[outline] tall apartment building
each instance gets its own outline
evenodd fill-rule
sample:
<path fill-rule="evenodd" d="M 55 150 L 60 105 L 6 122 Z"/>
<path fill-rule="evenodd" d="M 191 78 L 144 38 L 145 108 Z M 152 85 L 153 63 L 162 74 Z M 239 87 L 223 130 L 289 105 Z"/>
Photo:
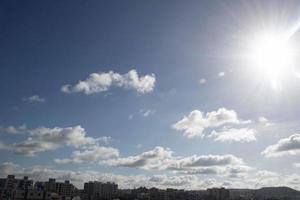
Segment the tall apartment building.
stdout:
<path fill-rule="evenodd" d="M 44 182 L 44 185 L 40 184 L 35 187 L 39 187 L 42 188 L 47 192 L 52 192 L 58 194 L 63 199 L 67 199 L 73 196 L 73 195 L 75 191 L 75 187 L 74 185 L 70 183 L 71 182 L 67 180 L 64 182 L 56 182 L 56 180 L 52 178 L 51 178 L 47 181 L 49 182 Z"/>
<path fill-rule="evenodd" d="M 87 200 L 108 200 L 113 198 L 117 194 L 118 186 L 117 184 L 108 182 L 107 183 L 97 182 L 99 181 L 96 181 L 92 182 L 88 182 L 84 184 L 84 191 L 85 195 L 84 199 Z"/>
<path fill-rule="evenodd" d="M 0 199 L 2 199 L 13 198 L 17 190 L 21 190 L 24 195 L 24 199 L 26 199 L 26 197 L 25 197 L 29 190 L 33 188 L 33 181 L 28 179 L 28 177 L 26 176 L 22 179 L 16 179 L 14 175 L 8 175 L 7 178 L 4 178 L 0 179 Z"/>

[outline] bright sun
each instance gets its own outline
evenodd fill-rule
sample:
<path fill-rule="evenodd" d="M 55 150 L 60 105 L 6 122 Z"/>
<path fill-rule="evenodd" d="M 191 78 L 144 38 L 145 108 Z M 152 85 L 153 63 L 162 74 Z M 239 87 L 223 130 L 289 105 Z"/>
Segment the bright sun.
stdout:
<path fill-rule="evenodd" d="M 281 88 L 281 82 L 284 77 L 289 73 L 293 64 L 294 58 L 293 52 L 294 52 L 293 48 L 289 42 L 289 38 L 282 34 L 278 34 L 271 32 L 263 33 L 259 34 L 253 38 L 250 42 L 249 47 L 250 50 L 249 55 L 251 67 L 255 68 L 255 71 L 270 81 L 272 88 L 277 90 Z"/>

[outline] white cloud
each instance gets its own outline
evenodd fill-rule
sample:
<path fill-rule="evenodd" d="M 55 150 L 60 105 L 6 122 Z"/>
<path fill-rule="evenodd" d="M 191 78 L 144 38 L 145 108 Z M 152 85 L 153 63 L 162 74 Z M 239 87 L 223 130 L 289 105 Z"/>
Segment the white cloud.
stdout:
<path fill-rule="evenodd" d="M 126 157 L 124 158 L 118 158 L 104 161 L 101 163 L 107 164 L 113 166 L 118 166 L 136 168 L 140 168 L 149 170 L 152 169 L 158 169 L 165 166 L 161 165 L 168 159 L 172 158 L 172 156 L 173 152 L 169 149 L 168 148 L 166 149 L 162 147 L 158 146 L 151 150 L 143 153 L 139 155 Z"/>
<path fill-rule="evenodd" d="M 28 102 L 29 103 L 35 103 L 33 102 L 39 103 L 43 103 L 47 100 L 46 99 L 41 97 L 38 95 L 34 95 L 29 97 L 25 97 L 21 100 Z"/>
<path fill-rule="evenodd" d="M 182 169 L 190 167 L 201 167 L 216 166 L 235 165 L 239 165 L 243 164 L 243 160 L 232 155 L 195 155 L 187 157 L 176 159 L 171 163 L 170 168 L 175 169 Z"/>
<path fill-rule="evenodd" d="M 276 144 L 268 146 L 262 153 L 265 157 L 276 157 L 288 155 L 300 155 L 300 134 L 294 134 L 286 138 L 284 138 L 278 141 Z"/>
<path fill-rule="evenodd" d="M 51 128 L 41 127 L 34 129 L 27 129 L 27 131 L 30 135 L 26 140 L 19 142 L 11 144 L 7 144 L 0 141 L 0 148 L 3 149 L 13 151 L 18 154 L 21 154 L 29 156 L 33 156 L 41 152 L 52 150 L 54 150 L 64 145 L 77 148 L 82 147 L 88 145 L 94 145 L 100 142 L 106 143 L 109 141 L 109 137 L 94 138 L 86 136 L 85 130 L 80 126 L 76 126 L 72 127 L 68 127 L 64 128 L 58 127 Z"/>
<path fill-rule="evenodd" d="M 138 112 L 144 117 L 149 117 L 151 115 L 155 114 L 156 110 L 152 109 L 142 109 Z"/>
<path fill-rule="evenodd" d="M 199 80 L 199 84 L 205 84 L 206 83 L 206 79 L 202 78 Z"/>
<path fill-rule="evenodd" d="M 229 154 L 225 155 L 196 155 L 184 157 L 173 156 L 174 152 L 169 149 L 167 149 L 158 146 L 153 149 L 134 156 L 130 156 L 121 158 L 110 159 L 101 161 L 100 163 L 112 166 L 119 167 L 138 168 L 146 170 L 158 170 L 171 171 L 180 174 L 215 174 L 227 176 L 231 176 L 244 173 L 249 169 L 244 163 L 242 159 Z"/>
<path fill-rule="evenodd" d="M 295 168 L 300 168 L 300 163 L 294 163 L 293 166 Z"/>
<path fill-rule="evenodd" d="M 114 182 L 118 184 L 120 188 L 136 188 L 141 186 L 152 187 L 186 189 L 186 188 L 193 189 L 204 189 L 214 187 L 220 187 L 222 186 L 234 188 L 254 188 L 278 186 L 285 185 L 299 190 L 300 180 L 300 176 L 297 174 L 287 174 L 289 175 L 279 174 L 264 170 L 260 171 L 238 168 L 231 171 L 243 171 L 243 175 L 247 171 L 249 172 L 248 176 L 235 176 L 217 177 L 213 178 L 209 177 L 185 174 L 176 174 L 170 175 L 166 174 L 162 175 L 119 175 L 112 173 L 106 173 L 90 170 L 62 170 L 56 169 L 50 166 L 32 166 L 25 168 L 10 162 L 6 162 L 1 164 L 0 165 L 0 175 L 3 177 L 9 174 L 14 174 L 18 177 L 29 176 L 30 179 L 42 181 L 47 181 L 49 177 L 55 178 L 59 181 L 69 180 L 79 188 L 83 188 L 83 183 L 90 181 Z"/>
<path fill-rule="evenodd" d="M 206 128 L 215 127 L 230 123 L 243 123 L 246 121 L 241 121 L 237 116 L 236 112 L 233 110 L 229 110 L 225 108 L 220 108 L 216 111 L 209 112 L 204 115 L 201 111 L 197 110 L 192 111 L 188 116 L 184 116 L 181 120 L 172 125 L 173 128 L 178 131 L 183 131 L 183 135 L 189 138 L 192 138 L 198 136 L 202 136 L 205 134 L 203 133 Z"/>
<path fill-rule="evenodd" d="M 83 188 L 83 182 L 93 181 L 112 182 L 117 183 L 120 188 L 136 188 L 141 186 L 152 187 L 166 188 L 170 187 L 181 188 L 197 188 L 198 181 L 201 182 L 201 181 L 198 177 L 189 175 L 172 176 L 162 175 L 153 175 L 149 176 L 141 175 L 119 175 L 112 173 L 105 173 L 96 171 L 88 170 L 81 171 L 65 170 L 61 170 L 48 166 L 32 166 L 27 168 L 23 168 L 13 163 L 2 163 L 0 166 L 0 175 L 5 176 L 9 174 L 14 174 L 18 177 L 29 176 L 30 179 L 41 181 L 46 181 L 50 178 L 56 178 L 57 181 L 69 180 L 79 188 Z"/>
<path fill-rule="evenodd" d="M 121 74 L 110 71 L 106 73 L 94 73 L 90 74 L 88 78 L 83 81 L 79 81 L 76 85 L 72 86 L 70 85 L 66 85 L 62 86 L 61 91 L 67 93 L 73 93 L 82 92 L 88 95 L 90 94 L 103 92 L 109 90 L 112 86 L 116 87 L 132 89 L 136 90 L 140 94 L 152 92 L 155 86 L 156 79 L 154 74 L 151 74 L 143 76 L 139 76 L 136 70 L 131 70 L 125 74 Z"/>
<path fill-rule="evenodd" d="M 214 138 L 215 141 L 226 142 L 239 142 L 244 143 L 251 142 L 256 140 L 256 135 L 255 137 L 256 132 L 254 129 L 242 128 L 238 129 L 232 128 L 228 129 L 225 129 L 221 131 L 214 131 L 207 137 L 211 137 Z"/>
<path fill-rule="evenodd" d="M 108 147 L 95 145 L 81 151 L 77 150 L 72 153 L 71 159 L 55 159 L 55 162 L 60 164 L 75 163 L 90 162 L 94 162 L 98 161 L 102 159 L 105 159 L 113 157 L 118 157 L 119 155 L 119 150 L 111 147 Z"/>
<path fill-rule="evenodd" d="M 5 162 L 1 164 L 0 165 L 0 174 L 3 175 L 14 174 L 19 166 L 11 162 Z"/>
<path fill-rule="evenodd" d="M 225 76 L 225 72 L 220 72 L 219 71 L 218 76 L 221 77 Z"/>
<path fill-rule="evenodd" d="M 266 127 L 271 126 L 272 125 L 267 118 L 266 118 L 262 116 L 258 118 L 258 122 Z"/>
<path fill-rule="evenodd" d="M 27 132 L 28 130 L 27 126 L 24 124 L 20 126 L 10 126 L 6 127 L 0 126 L 0 132 L 8 133 L 13 134 L 21 134 Z"/>

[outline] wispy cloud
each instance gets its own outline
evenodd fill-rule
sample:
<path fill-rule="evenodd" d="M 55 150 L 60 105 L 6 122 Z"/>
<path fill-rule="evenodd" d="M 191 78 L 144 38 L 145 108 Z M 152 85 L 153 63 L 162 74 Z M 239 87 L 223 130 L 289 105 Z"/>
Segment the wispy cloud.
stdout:
<path fill-rule="evenodd" d="M 154 109 L 140 109 L 139 113 L 144 117 L 149 117 L 151 115 L 155 114 L 156 110 Z"/>
<path fill-rule="evenodd" d="M 23 101 L 30 103 L 42 103 L 46 102 L 46 99 L 41 97 L 38 95 L 32 95 L 34 96 L 26 97 L 22 98 Z"/>
<path fill-rule="evenodd" d="M 137 91 L 138 93 L 142 94 L 152 92 L 155 86 L 156 79 L 154 74 L 150 74 L 143 76 L 139 76 L 136 70 L 134 69 L 125 74 L 116 73 L 112 71 L 100 73 L 94 73 L 90 74 L 88 78 L 84 81 L 80 81 L 73 86 L 68 84 L 62 86 L 61 91 L 65 93 L 75 93 L 82 92 L 87 95 L 108 91 L 112 87 L 117 87 L 122 88 L 133 89 Z"/>
<path fill-rule="evenodd" d="M 29 131 L 27 130 L 29 130 L 25 124 L 24 124 L 20 126 L 10 126 L 4 127 L 6 126 L 0 126 L 0 132 L 2 132 L 12 134 L 21 134 L 27 132 Z"/>

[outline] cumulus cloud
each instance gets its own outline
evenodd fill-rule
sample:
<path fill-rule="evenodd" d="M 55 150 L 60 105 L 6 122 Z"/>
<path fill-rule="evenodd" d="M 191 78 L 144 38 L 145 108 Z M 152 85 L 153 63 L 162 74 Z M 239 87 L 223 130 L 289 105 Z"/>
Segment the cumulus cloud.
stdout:
<path fill-rule="evenodd" d="M 107 143 L 110 138 L 108 137 L 93 138 L 86 135 L 85 129 L 80 126 L 75 126 L 73 127 L 64 127 L 66 128 L 57 127 L 51 128 L 41 127 L 33 129 L 27 129 L 28 134 L 29 132 L 29 137 L 23 141 L 11 144 L 7 144 L 1 141 L 0 142 L 0 148 L 6 150 L 14 151 L 15 153 L 29 156 L 33 156 L 38 153 L 51 150 L 55 150 L 63 145 L 66 145 L 72 147 L 77 148 L 89 145 L 94 145 L 102 142 Z"/>
<path fill-rule="evenodd" d="M 207 137 L 211 137 L 214 138 L 215 141 L 226 142 L 237 142 L 246 143 L 251 142 L 256 140 L 256 135 L 255 137 L 256 132 L 254 129 L 244 128 L 237 129 L 233 128 L 229 128 L 231 129 L 225 129 L 221 131 L 212 131 L 212 133 Z"/>
<path fill-rule="evenodd" d="M 105 159 L 113 157 L 118 157 L 119 155 L 119 150 L 111 147 L 108 147 L 95 145 L 81 151 L 79 150 L 73 151 L 71 158 L 63 159 L 56 159 L 54 160 L 55 162 L 60 164 L 77 163 L 90 162 L 94 162 L 98 161 L 102 159 Z"/>
<path fill-rule="evenodd" d="M 266 157 L 276 157 L 288 155 L 299 155 L 300 153 L 300 134 L 294 134 L 286 138 L 284 138 L 280 140 L 275 144 L 269 146 L 265 148 L 265 150 L 261 153 Z"/>
<path fill-rule="evenodd" d="M 164 165 L 163 165 L 165 161 L 172 158 L 172 156 L 173 152 L 169 149 L 158 146 L 151 150 L 135 156 L 131 156 L 123 158 L 118 158 L 104 161 L 103 163 L 106 164 L 113 166 L 118 166 L 136 168 L 140 168 L 149 170 L 150 169 L 159 169 L 165 167 Z"/>
<path fill-rule="evenodd" d="M 84 81 L 80 81 L 76 84 L 72 86 L 73 85 L 66 85 L 62 86 L 61 91 L 65 93 L 75 93 L 82 92 L 88 95 L 95 93 L 99 93 L 102 92 L 107 91 L 112 87 L 117 87 L 122 88 L 133 89 L 137 91 L 138 93 L 142 94 L 152 92 L 155 86 L 156 78 L 154 74 L 150 74 L 143 76 L 139 76 L 136 70 L 134 69 L 125 74 L 116 73 L 112 71 L 100 73 L 94 73 L 90 74 L 88 78 Z"/>
<path fill-rule="evenodd" d="M 178 174 L 190 174 L 188 175 L 197 174 L 215 174 L 231 176 L 233 174 L 241 174 L 243 170 L 238 171 L 233 169 L 244 169 L 247 167 L 242 159 L 229 154 L 223 155 L 198 155 L 188 156 L 184 157 L 174 156 L 174 152 L 167 148 L 160 147 L 158 146 L 153 149 L 134 156 L 122 157 L 101 161 L 102 164 L 118 167 L 138 168 L 148 170 L 159 170 L 170 171 L 174 172 Z"/>
<path fill-rule="evenodd" d="M 42 103 L 46 102 L 46 99 L 41 97 L 38 95 L 32 95 L 34 96 L 26 97 L 22 98 L 23 101 L 30 103 Z"/>
<path fill-rule="evenodd" d="M 178 131 L 182 131 L 184 136 L 191 138 L 198 136 L 204 136 L 204 131 L 206 128 L 217 127 L 225 124 L 232 123 L 238 124 L 239 123 L 244 123 L 248 121 L 242 121 L 238 118 L 237 113 L 233 110 L 229 110 L 225 108 L 220 108 L 216 111 L 208 112 L 205 114 L 199 110 L 195 110 L 191 112 L 188 116 L 184 116 L 181 120 L 172 125 L 172 129 L 173 128 Z"/>
<path fill-rule="evenodd" d="M 21 134 L 27 132 L 28 130 L 27 126 L 24 124 L 20 126 L 11 126 L 3 127 L 5 126 L 0 126 L 0 132 L 2 132 L 12 134 Z"/>

